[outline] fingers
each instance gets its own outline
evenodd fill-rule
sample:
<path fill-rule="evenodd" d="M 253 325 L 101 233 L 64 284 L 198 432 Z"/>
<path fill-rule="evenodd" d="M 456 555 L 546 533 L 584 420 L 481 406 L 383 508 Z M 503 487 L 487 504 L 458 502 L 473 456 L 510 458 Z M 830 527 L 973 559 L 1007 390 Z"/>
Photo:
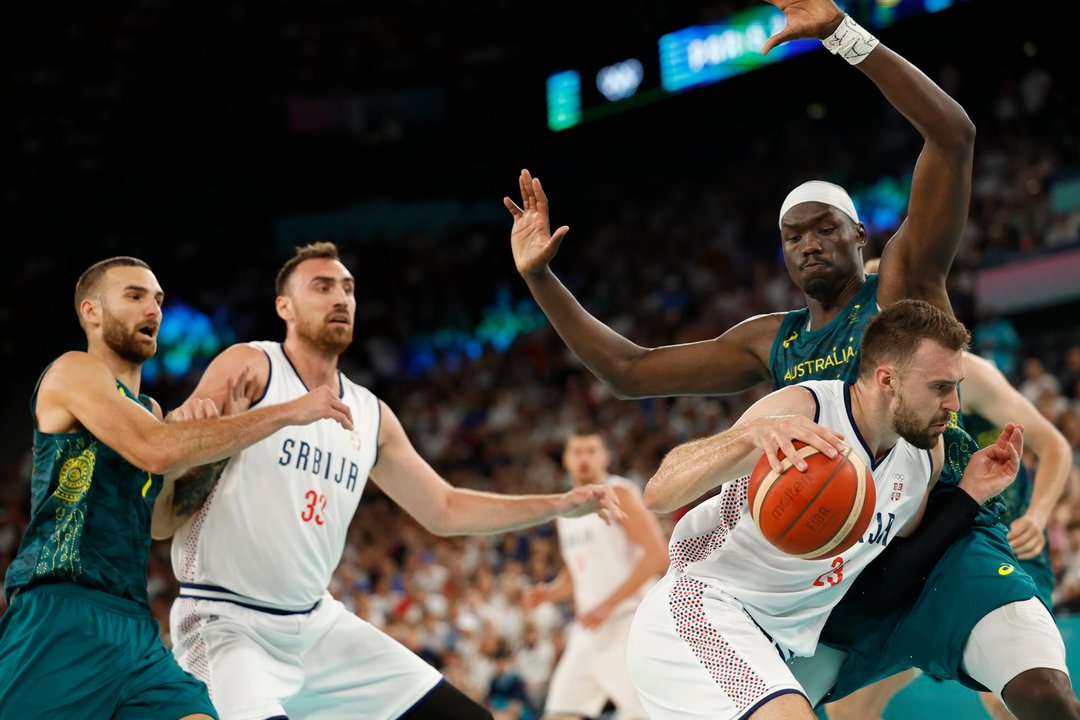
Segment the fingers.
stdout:
<path fill-rule="evenodd" d="M 809 467 L 804 458 L 799 455 L 790 438 L 782 438 L 779 443 L 779 449 L 783 454 L 785 458 L 790 460 L 797 470 L 801 472 L 806 472 Z"/>
<path fill-rule="evenodd" d="M 503 200 L 504 205 L 515 219 L 515 220 L 523 216 L 523 210 L 508 197 L 504 197 Z"/>
<path fill-rule="evenodd" d="M 195 399 L 194 406 L 194 419 L 206 419 L 218 417 L 219 413 L 215 403 L 212 399 Z"/>
<path fill-rule="evenodd" d="M 762 55 L 766 55 L 775 47 L 787 41 L 793 33 L 787 28 L 785 28 L 768 39 L 761 50 Z"/>
<path fill-rule="evenodd" d="M 527 169 L 523 169 L 519 178 L 519 182 L 522 195 L 522 205 L 525 211 L 536 210 L 536 197 L 533 184 L 533 178 Z"/>
<path fill-rule="evenodd" d="M 536 200 L 537 209 L 543 212 L 547 212 L 548 202 L 546 194 L 541 185 L 539 178 L 532 178 L 532 186 Z"/>
<path fill-rule="evenodd" d="M 552 244 L 558 245 L 561 241 L 563 237 L 569 232 L 569 226 L 560 226 L 553 234 L 551 240 Z"/>
<path fill-rule="evenodd" d="M 350 408 L 344 403 L 339 400 L 335 399 L 331 402 L 332 413 L 331 417 L 348 430 L 354 430 L 353 421 Z"/>

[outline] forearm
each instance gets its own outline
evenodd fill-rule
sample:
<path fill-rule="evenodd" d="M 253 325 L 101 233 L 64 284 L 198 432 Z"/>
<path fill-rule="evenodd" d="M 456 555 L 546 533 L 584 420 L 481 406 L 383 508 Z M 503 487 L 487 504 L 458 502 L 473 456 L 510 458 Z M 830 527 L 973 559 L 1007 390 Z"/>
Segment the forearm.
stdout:
<path fill-rule="evenodd" d="M 155 445 L 156 467 L 146 469 L 162 474 L 172 472 L 179 468 L 203 465 L 225 459 L 238 451 L 288 425 L 288 408 L 282 404 L 253 410 L 234 416 L 196 420 L 180 423 L 162 424 L 156 428 L 156 434 L 147 440 Z"/>
<path fill-rule="evenodd" d="M 551 602 L 559 602 L 568 601 L 573 599 L 573 585 L 572 580 L 567 569 L 564 567 L 551 582 L 545 585 L 544 588 L 546 599 Z"/>
<path fill-rule="evenodd" d="M 678 446 L 666 455 L 656 473 L 646 485 L 644 496 L 645 505 L 652 511 L 660 513 L 670 512 L 700 497 L 710 490 L 739 475 L 748 458 L 756 449 L 752 441 L 750 423 L 743 422 L 718 435 Z"/>
<path fill-rule="evenodd" d="M 546 522 L 557 516 L 561 507 L 560 503 L 561 495 L 525 495 L 511 496 L 488 493 L 460 488 L 452 488 L 448 492 L 442 516 L 430 530 L 444 536 L 478 534 L 493 534 L 517 530 Z"/>
<path fill-rule="evenodd" d="M 1033 480 L 1034 486 L 1031 499 L 1026 514 L 1032 517 L 1040 526 L 1045 528 L 1053 511 L 1062 495 L 1072 467 L 1072 453 L 1067 441 L 1062 436 L 1039 453 L 1038 464 Z"/>
<path fill-rule="evenodd" d="M 872 80 L 886 98 L 918 131 L 928 142 L 970 153 L 974 139 L 974 126 L 962 107 L 916 67 L 884 45 L 878 45 L 857 67 Z"/>
<path fill-rule="evenodd" d="M 526 282 L 533 296 L 561 338 L 592 372 L 616 393 L 625 396 L 634 392 L 630 386 L 627 365 L 645 355 L 648 351 L 615 332 L 586 311 L 550 269 L 546 269 L 541 275 L 525 275 Z"/>
<path fill-rule="evenodd" d="M 228 461 L 222 460 L 217 462 L 190 468 L 179 474 L 166 475 L 164 486 L 156 501 L 152 521 L 151 533 L 155 540 L 163 540 L 172 536 L 179 527 L 196 511 L 201 507 L 215 486 Z"/>

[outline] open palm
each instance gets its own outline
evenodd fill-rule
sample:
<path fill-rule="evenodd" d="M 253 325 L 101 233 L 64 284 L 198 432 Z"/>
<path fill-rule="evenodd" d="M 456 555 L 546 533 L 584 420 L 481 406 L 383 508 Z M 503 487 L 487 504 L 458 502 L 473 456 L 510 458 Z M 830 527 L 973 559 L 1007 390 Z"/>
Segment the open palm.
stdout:
<path fill-rule="evenodd" d="M 568 226 L 561 226 L 552 234 L 550 229 L 548 200 L 538 178 L 533 178 L 527 169 L 523 169 L 519 177 L 519 183 L 522 199 L 521 208 L 508 197 L 504 197 L 504 204 L 514 218 L 511 234 L 512 249 L 517 269 L 522 275 L 537 274 L 543 272 L 557 251 L 562 239 L 569 230 Z"/>
<path fill-rule="evenodd" d="M 842 12 L 832 0 L 765 0 L 782 11 L 785 17 L 786 27 L 768 39 L 762 49 L 762 54 L 767 54 L 773 47 L 795 39 L 813 38 L 822 39 L 827 37 L 838 27 L 844 16 Z"/>

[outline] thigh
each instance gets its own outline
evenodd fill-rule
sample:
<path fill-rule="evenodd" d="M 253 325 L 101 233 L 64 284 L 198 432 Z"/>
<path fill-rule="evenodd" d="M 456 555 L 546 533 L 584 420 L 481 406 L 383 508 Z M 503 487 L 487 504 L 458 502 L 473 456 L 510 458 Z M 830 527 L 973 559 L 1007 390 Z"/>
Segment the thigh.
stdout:
<path fill-rule="evenodd" d="M 628 643 L 628 656 L 631 677 L 649 717 L 712 720 L 731 720 L 750 716 L 776 699 L 788 694 L 804 695 L 802 689 L 772 643 L 735 601 L 694 578 L 669 574 L 648 593 L 634 617 Z"/>
<path fill-rule="evenodd" d="M 219 718 L 204 683 L 182 669 L 173 656 L 159 639 L 155 638 L 158 649 L 144 657 L 136 676 L 125 688 L 124 699 L 114 715 L 112 720 L 142 720 L 146 718 L 173 718 L 201 714 Z"/>
<path fill-rule="evenodd" d="M 594 670 L 595 677 L 604 694 L 616 706 L 620 720 L 644 720 L 647 715 L 631 679 L 628 662 L 628 643 L 633 614 L 629 613 L 608 622 L 603 629 L 603 636 L 598 643 L 600 651 Z"/>
<path fill-rule="evenodd" d="M 587 630 L 575 624 L 571 629 L 565 650 L 560 658 L 552 675 L 544 710 L 545 715 L 561 716 L 594 717 L 599 715 L 607 701 L 607 696 L 598 681 L 601 648 L 599 632 Z M 626 666 L 624 643 L 621 665 Z"/>
<path fill-rule="evenodd" d="M 1068 669 L 1065 660 L 1065 647 L 1060 633 L 1051 615 L 1039 600 L 1032 598 L 1025 601 L 1012 603 L 993 610 L 976 624 L 964 649 L 963 660 L 964 672 L 999 697 L 1006 684 L 1021 673 L 1033 669 L 1059 670 L 1068 677 Z"/>
<path fill-rule="evenodd" d="M 228 603 L 180 598 L 174 604 L 171 619 L 174 653 L 181 667 L 205 683 L 222 720 L 256 720 L 285 715 L 284 702 L 299 690 L 302 684 L 302 670 L 298 658 L 277 646 L 263 625 L 274 620 L 256 611 L 238 607 Z"/>
<path fill-rule="evenodd" d="M 0 706 L 5 717 L 20 718 L 48 717 L 79 718 L 110 717 L 119 701 L 120 689 L 133 668 L 129 654 L 117 644 L 124 642 L 114 617 L 72 600 L 34 590 L 22 592 L 15 598 L 0 622 Z"/>
<path fill-rule="evenodd" d="M 302 656 L 304 683 L 300 691 L 285 704 L 288 715 L 316 720 L 326 720 L 362 717 L 374 720 L 393 720 L 413 706 L 442 679 L 441 674 L 402 645 L 365 621 L 350 613 L 338 601 L 327 598 L 312 619 L 310 630 L 316 638 Z"/>

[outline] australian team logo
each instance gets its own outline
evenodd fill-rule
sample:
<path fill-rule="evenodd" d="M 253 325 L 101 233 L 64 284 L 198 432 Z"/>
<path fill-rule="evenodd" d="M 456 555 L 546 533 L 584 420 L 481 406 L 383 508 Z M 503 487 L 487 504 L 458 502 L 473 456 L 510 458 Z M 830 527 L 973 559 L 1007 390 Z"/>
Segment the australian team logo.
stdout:
<path fill-rule="evenodd" d="M 96 454 L 93 444 L 79 454 L 66 460 L 60 468 L 57 488 L 54 492 L 54 496 L 67 503 L 75 503 L 82 499 L 91 486 L 96 459 Z"/>

